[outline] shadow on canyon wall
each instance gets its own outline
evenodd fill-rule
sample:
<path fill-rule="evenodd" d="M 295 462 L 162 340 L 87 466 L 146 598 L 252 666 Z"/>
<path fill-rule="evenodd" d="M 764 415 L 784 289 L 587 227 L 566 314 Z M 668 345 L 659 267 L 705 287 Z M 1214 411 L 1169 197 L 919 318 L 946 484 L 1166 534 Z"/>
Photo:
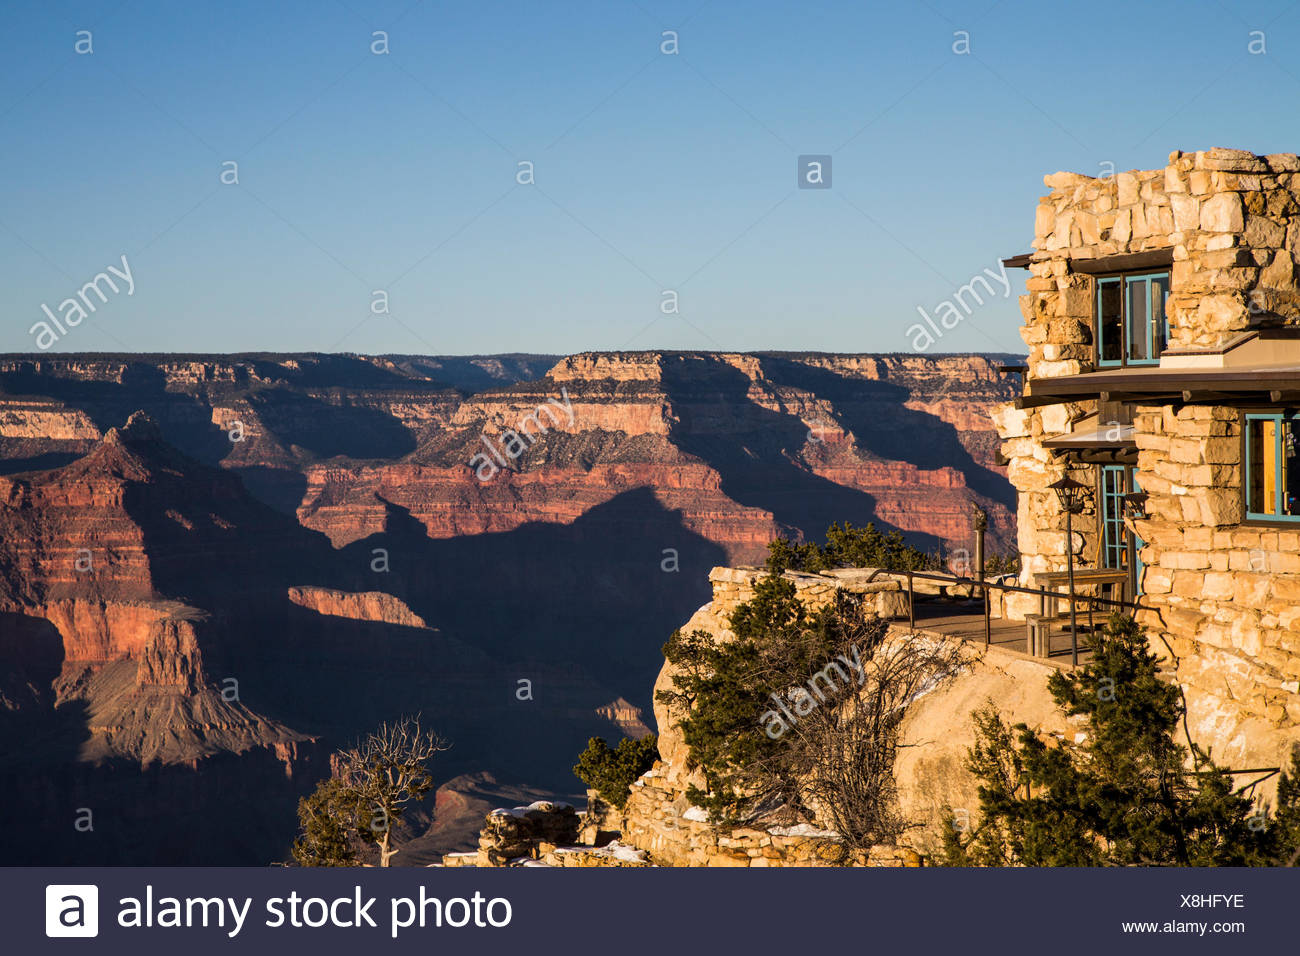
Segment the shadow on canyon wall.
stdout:
<path fill-rule="evenodd" d="M 677 417 L 671 429 L 671 441 L 718 471 L 724 493 L 739 503 L 771 512 L 779 523 L 802 534 L 805 539 L 821 541 L 830 524 L 847 521 L 860 526 L 872 521 L 881 532 L 901 530 L 877 517 L 873 495 L 822 478 L 795 460 L 808 437 L 808 426 L 796 415 L 780 413 L 761 406 L 749 398 L 750 379 L 738 369 L 712 356 L 674 354 L 664 359 L 663 383 Z M 908 543 L 925 551 L 937 551 L 941 542 L 935 535 L 903 531 Z"/>
<path fill-rule="evenodd" d="M 708 570 L 725 561 L 724 549 L 684 527 L 680 513 L 664 508 L 649 488 L 639 488 L 622 493 L 583 514 L 571 524 L 529 523 L 507 532 L 440 539 L 429 539 L 422 524 L 401 507 L 387 502 L 386 531 L 348 545 L 342 552 L 347 567 L 366 570 L 356 585 L 391 590 L 429 622 L 481 649 L 525 665 L 548 668 L 574 665 L 611 690 L 649 711 L 649 689 L 663 661 L 660 649 L 673 630 L 711 597 Z M 388 575 L 369 572 L 376 548 L 387 549 L 392 570 Z"/>
<path fill-rule="evenodd" d="M 829 370 L 774 356 L 761 356 L 760 361 L 765 372 L 773 381 L 807 390 L 833 403 L 843 426 L 853 433 L 860 450 L 883 459 L 906 462 L 920 469 L 932 470 L 948 467 L 963 474 L 967 485 L 972 491 L 1016 510 L 1015 491 L 1006 478 L 976 461 L 962 442 L 955 427 L 934 415 L 904 407 L 911 395 L 906 388 L 889 382 L 844 376 Z"/>
<path fill-rule="evenodd" d="M 417 448 L 415 438 L 399 420 L 386 412 L 361 406 L 329 403 L 319 398 L 284 389 L 273 388 L 260 390 L 248 396 L 248 401 L 265 426 L 287 446 L 297 446 L 318 458 L 343 456 L 355 459 L 400 458 Z"/>
<path fill-rule="evenodd" d="M 501 533 L 433 540 L 404 508 L 387 502 L 386 530 L 334 552 L 324 537 L 244 495 L 188 522 L 217 518 L 202 550 L 176 519 L 176 500 L 159 488 L 157 499 L 142 494 L 131 501 L 132 516 L 144 530 L 159 590 L 210 612 L 202 648 L 209 680 L 239 679 L 243 703 L 257 712 L 337 747 L 401 713 L 422 712 L 458 745 L 446 763 L 458 772 L 489 770 L 502 779 L 525 779 L 543 786 L 572 789 L 568 768 L 590 735 L 618 736 L 618 731 L 594 711 L 621 696 L 641 707 L 650 722 L 650 689 L 662 663 L 660 649 L 673 630 L 711 597 L 707 571 L 724 560 L 724 550 L 685 528 L 678 513 L 663 508 L 649 488 L 625 492 L 567 525 L 534 523 Z M 423 629 L 319 615 L 286 599 L 288 588 L 305 585 L 395 594 L 430 625 Z M 213 480 L 237 480 L 218 472 Z"/>
<path fill-rule="evenodd" d="M 168 442 L 196 460 L 215 465 L 230 454 L 233 446 L 226 432 L 214 424 L 206 393 L 168 391 L 166 374 L 155 365 L 133 360 L 128 364 L 120 382 L 83 380 L 52 375 L 30 368 L 0 374 L 0 392 L 17 396 L 27 395 L 51 398 L 84 412 L 101 432 L 122 423 L 136 410 L 144 410 L 159 426 Z M 246 382 L 208 384 L 218 399 L 224 392 L 246 402 L 286 447 L 297 446 L 310 457 L 399 458 L 416 448 L 415 438 L 396 418 L 379 409 L 333 402 L 282 387 L 269 386 L 249 388 Z M 364 362 L 352 362 L 345 371 L 357 372 L 361 386 L 435 390 L 433 383 L 414 382 Z M 310 369 L 295 386 L 333 389 L 346 379 L 341 369 Z M 266 374 L 284 374 L 282 366 L 267 367 Z"/>

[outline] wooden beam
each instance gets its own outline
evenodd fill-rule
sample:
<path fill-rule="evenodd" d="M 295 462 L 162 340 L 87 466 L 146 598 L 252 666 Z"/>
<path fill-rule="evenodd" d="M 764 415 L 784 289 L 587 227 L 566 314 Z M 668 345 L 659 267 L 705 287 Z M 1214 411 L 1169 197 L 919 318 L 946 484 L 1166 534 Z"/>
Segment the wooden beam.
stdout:
<path fill-rule="evenodd" d="M 1103 257 L 1091 259 L 1069 259 L 1069 267 L 1072 272 L 1087 274 L 1101 274 L 1167 266 L 1171 266 L 1173 261 L 1172 248 Z"/>
<path fill-rule="evenodd" d="M 1066 398 L 1056 397 L 1038 397 L 1031 395 L 1022 395 L 1013 400 L 1014 407 L 1020 410 L 1058 404 L 1062 404 L 1068 401 L 1074 401 L 1087 400 L 1087 396 Z"/>
<path fill-rule="evenodd" d="M 1101 400 L 1124 404 L 1137 405 L 1159 405 L 1168 403 L 1175 400 L 1181 400 L 1182 396 L 1178 393 L 1159 394 L 1147 392 L 1117 392 L 1113 391 L 1100 393 L 1106 397 Z"/>

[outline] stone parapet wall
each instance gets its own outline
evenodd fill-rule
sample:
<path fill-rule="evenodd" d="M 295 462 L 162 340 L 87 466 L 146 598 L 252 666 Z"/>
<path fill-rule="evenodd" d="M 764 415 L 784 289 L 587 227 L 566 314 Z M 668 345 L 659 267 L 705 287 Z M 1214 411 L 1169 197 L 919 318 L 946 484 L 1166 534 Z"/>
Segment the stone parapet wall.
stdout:
<path fill-rule="evenodd" d="M 860 866 L 921 866 L 924 858 L 914 850 L 902 847 L 874 847 L 867 853 L 846 851 L 835 833 L 808 825 L 789 827 L 749 827 L 721 830 L 710 825 L 704 812 L 690 804 L 682 784 L 684 778 L 662 762 L 634 783 L 627 807 L 622 841 L 645 851 L 659 865 L 690 867 L 705 866 L 762 867 L 855 865 Z"/>
<path fill-rule="evenodd" d="M 839 590 L 868 597 L 867 612 L 883 619 L 905 617 L 907 613 L 906 598 L 899 575 L 872 568 L 851 568 L 812 573 L 787 571 L 781 576 L 795 585 L 798 599 L 811 609 L 819 609 L 827 605 Z M 714 567 L 708 576 L 714 593 L 710 607 L 714 616 L 724 621 L 741 604 L 753 599 L 757 582 L 768 573 L 765 569 L 757 567 Z"/>

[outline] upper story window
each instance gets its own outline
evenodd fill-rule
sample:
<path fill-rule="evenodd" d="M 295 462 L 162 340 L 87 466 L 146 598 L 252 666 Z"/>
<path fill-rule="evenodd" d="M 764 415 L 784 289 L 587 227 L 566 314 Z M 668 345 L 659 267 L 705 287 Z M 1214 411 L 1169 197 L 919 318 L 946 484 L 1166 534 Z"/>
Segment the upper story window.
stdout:
<path fill-rule="evenodd" d="M 1160 354 L 1168 343 L 1168 328 L 1165 307 L 1169 292 L 1169 271 L 1100 276 L 1096 279 L 1096 329 L 1097 357 L 1099 366 L 1148 365 L 1158 364 Z"/>
<path fill-rule="evenodd" d="M 1245 439 L 1246 465 L 1246 510 L 1248 518 L 1262 520 L 1300 521 L 1300 473 L 1296 460 L 1297 441 L 1300 437 L 1300 425 L 1296 415 L 1277 413 L 1252 413 L 1246 415 Z"/>

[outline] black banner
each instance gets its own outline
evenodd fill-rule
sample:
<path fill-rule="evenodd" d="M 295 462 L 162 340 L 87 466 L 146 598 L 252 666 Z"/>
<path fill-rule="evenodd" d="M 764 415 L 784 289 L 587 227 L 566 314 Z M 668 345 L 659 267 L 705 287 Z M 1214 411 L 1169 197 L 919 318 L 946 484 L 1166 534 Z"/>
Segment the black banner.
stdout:
<path fill-rule="evenodd" d="M 809 952 L 847 943 L 856 952 L 941 952 L 941 947 L 1038 952 L 1221 952 L 1248 942 L 1255 951 L 1287 952 L 1297 943 L 1298 870 L 1049 870 L 841 869 L 706 870 L 505 868 L 501 869 L 2 868 L 5 952 L 77 952 L 80 938 L 86 952 L 131 954 L 282 953 L 286 947 L 323 954 L 356 953 L 358 946 L 405 952 L 541 953 L 606 951 L 621 956 L 737 952 L 749 947 L 766 952 Z"/>

